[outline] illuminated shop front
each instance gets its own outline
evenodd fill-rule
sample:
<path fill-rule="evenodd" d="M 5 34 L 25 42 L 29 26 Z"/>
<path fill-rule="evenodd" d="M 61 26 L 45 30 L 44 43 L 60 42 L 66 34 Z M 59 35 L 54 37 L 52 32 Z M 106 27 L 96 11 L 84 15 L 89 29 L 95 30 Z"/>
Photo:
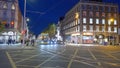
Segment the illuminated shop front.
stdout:
<path fill-rule="evenodd" d="M 83 44 L 92 44 L 94 40 L 93 39 L 93 33 L 85 32 L 83 32 L 82 41 Z"/>
<path fill-rule="evenodd" d="M 10 39 L 15 42 L 19 42 L 20 40 L 20 34 L 18 32 L 14 31 L 5 31 L 1 33 L 0 38 L 0 43 L 4 44 L 2 43 L 6 44 L 8 41 L 8 39 Z"/>
<path fill-rule="evenodd" d="M 81 42 L 80 39 L 80 33 L 75 33 L 71 35 L 71 43 L 79 44 Z"/>

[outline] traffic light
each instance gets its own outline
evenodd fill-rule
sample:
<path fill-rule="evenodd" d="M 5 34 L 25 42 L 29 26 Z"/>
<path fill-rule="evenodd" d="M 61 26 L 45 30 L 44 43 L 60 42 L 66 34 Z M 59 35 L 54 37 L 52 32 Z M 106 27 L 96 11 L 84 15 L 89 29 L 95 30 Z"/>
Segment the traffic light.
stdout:
<path fill-rule="evenodd" d="M 12 20 L 11 25 L 11 27 L 14 28 L 14 22 Z"/>
<path fill-rule="evenodd" d="M 26 33 L 27 30 L 23 30 L 21 33 L 22 35 Z"/>

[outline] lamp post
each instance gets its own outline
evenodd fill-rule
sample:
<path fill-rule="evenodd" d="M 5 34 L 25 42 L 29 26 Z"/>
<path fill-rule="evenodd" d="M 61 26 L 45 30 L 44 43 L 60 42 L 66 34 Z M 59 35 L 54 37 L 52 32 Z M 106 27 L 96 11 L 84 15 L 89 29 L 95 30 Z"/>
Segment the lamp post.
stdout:
<path fill-rule="evenodd" d="M 26 22 L 27 27 L 26 30 L 27 28 L 26 34 L 27 40 L 29 37 L 29 33 L 28 22 L 31 20 L 28 18 L 26 19 L 27 23 Z"/>
<path fill-rule="evenodd" d="M 26 0 L 24 0 L 24 12 L 23 23 L 23 27 L 22 32 L 26 31 L 25 30 L 26 18 Z M 23 32 L 23 44 L 22 42 L 23 46 L 25 42 L 25 34 Z"/>

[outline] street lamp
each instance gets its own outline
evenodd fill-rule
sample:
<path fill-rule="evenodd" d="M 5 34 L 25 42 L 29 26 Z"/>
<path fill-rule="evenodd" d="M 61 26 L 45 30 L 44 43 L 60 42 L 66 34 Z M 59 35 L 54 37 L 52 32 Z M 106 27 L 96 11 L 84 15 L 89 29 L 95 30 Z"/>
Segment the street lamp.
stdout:
<path fill-rule="evenodd" d="M 108 23 L 109 25 L 109 31 L 110 29 L 111 30 L 110 26 L 114 21 L 114 19 L 112 18 L 110 18 Z M 110 31 L 109 32 L 109 45 L 110 43 Z"/>

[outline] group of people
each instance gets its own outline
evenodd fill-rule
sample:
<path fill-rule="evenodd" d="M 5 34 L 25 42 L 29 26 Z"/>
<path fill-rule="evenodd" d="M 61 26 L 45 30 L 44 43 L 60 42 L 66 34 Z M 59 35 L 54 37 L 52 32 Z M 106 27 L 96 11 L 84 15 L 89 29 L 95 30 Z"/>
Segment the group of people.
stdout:
<path fill-rule="evenodd" d="M 35 44 L 35 40 L 33 39 L 26 39 L 24 42 L 26 46 L 30 46 L 28 45 L 34 46 Z M 23 43 L 23 39 L 21 39 L 21 45 Z"/>

